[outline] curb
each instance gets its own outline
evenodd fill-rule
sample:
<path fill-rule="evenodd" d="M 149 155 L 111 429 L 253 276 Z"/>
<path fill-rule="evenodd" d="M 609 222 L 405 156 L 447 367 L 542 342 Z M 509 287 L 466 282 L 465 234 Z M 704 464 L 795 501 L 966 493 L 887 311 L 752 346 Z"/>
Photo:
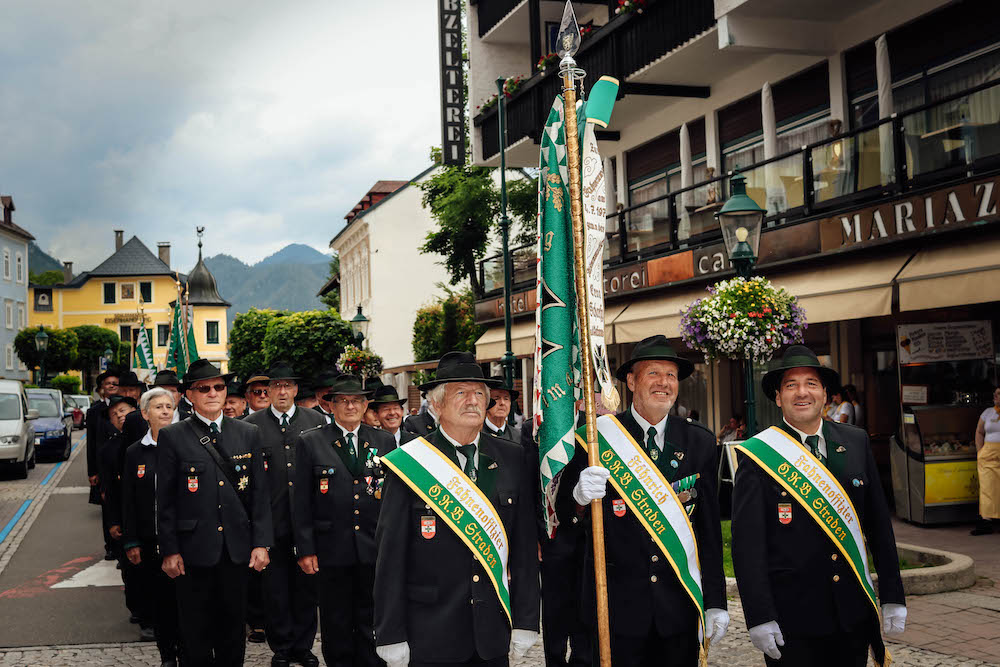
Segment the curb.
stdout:
<path fill-rule="evenodd" d="M 976 577 L 973 559 L 967 555 L 904 543 L 896 543 L 898 556 L 921 563 L 927 563 L 933 566 L 900 571 L 905 595 L 924 595 L 954 591 L 971 587 L 976 583 Z M 726 597 L 740 597 L 735 577 L 726 577 Z M 878 585 L 878 574 L 872 573 L 872 579 L 877 591 Z"/>

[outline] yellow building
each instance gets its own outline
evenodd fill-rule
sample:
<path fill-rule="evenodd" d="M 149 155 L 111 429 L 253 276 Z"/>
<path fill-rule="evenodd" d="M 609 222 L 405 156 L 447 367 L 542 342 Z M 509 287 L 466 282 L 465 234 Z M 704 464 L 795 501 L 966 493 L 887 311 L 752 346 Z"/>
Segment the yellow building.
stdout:
<path fill-rule="evenodd" d="M 191 306 L 198 354 L 227 369 L 227 308 L 231 305 L 219 295 L 215 279 L 202 260 L 200 239 L 198 262 L 189 275 L 178 274 L 170 268 L 170 243 L 158 243 L 158 255 L 153 253 L 135 235 L 125 244 L 122 230 L 115 230 L 115 252 L 93 270 L 72 277 L 72 262 L 65 265 L 66 283 L 49 286 L 31 285 L 29 289 L 29 324 L 66 328 L 82 325 L 97 325 L 114 331 L 124 342 L 131 340 L 132 331 L 139 327 L 141 298 L 146 330 L 153 345 L 154 360 L 159 369 L 165 366 L 174 303 L 177 298 L 177 280 L 189 290 L 188 301 Z"/>

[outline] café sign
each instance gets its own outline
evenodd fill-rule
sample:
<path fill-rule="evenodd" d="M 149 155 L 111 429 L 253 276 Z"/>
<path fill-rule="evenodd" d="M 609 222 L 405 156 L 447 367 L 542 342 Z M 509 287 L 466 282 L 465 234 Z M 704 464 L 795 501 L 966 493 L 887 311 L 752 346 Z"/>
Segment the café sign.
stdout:
<path fill-rule="evenodd" d="M 442 125 L 442 156 L 444 165 L 461 165 L 465 163 L 464 124 L 465 101 L 463 74 L 461 4 L 464 0 L 437 0 L 439 13 L 439 41 Z"/>

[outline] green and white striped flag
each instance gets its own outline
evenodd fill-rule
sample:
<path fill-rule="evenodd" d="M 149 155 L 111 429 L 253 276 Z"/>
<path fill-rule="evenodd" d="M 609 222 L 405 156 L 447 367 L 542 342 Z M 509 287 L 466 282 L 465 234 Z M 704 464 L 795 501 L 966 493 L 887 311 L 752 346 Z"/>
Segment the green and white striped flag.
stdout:
<path fill-rule="evenodd" d="M 149 339 L 148 333 L 146 327 L 140 327 L 135 340 L 135 350 L 133 362 L 133 368 L 151 370 L 155 370 L 155 364 L 153 356 L 151 341 Z"/>

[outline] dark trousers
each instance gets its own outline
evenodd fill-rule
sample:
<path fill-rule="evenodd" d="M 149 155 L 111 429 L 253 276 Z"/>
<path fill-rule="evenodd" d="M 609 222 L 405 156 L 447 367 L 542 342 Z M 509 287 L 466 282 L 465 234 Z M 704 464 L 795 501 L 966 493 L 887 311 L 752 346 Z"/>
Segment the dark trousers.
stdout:
<path fill-rule="evenodd" d="M 374 564 L 358 564 L 340 567 L 325 565 L 320 560 L 318 573 L 311 576 L 318 577 L 320 622 L 322 639 L 322 651 L 327 667 L 381 667 L 386 664 L 375 654 L 373 618 L 373 606 Z M 417 663 L 410 662 L 412 667 Z"/>
<path fill-rule="evenodd" d="M 182 649 L 186 667 L 238 667 L 243 665 L 246 639 L 244 621 L 246 613 L 248 568 L 245 563 L 233 564 L 224 553 L 219 563 L 211 567 L 199 567 L 185 566 L 186 574 L 175 579 Z"/>
<path fill-rule="evenodd" d="M 542 634 L 546 667 L 591 667 L 591 642 L 589 634 L 580 617 L 580 597 L 582 564 L 579 558 L 545 558 L 543 553 L 543 559 L 540 565 L 542 606 Z M 566 660 L 567 642 L 570 648 L 570 659 Z"/>
<path fill-rule="evenodd" d="M 699 656 L 697 632 L 690 632 L 682 635 L 660 636 L 654 630 L 645 637 L 632 637 L 613 634 L 610 643 L 612 663 L 615 667 L 697 667 Z M 593 639 L 593 664 L 600 664 L 598 640 L 595 632 Z"/>
<path fill-rule="evenodd" d="M 267 612 L 264 595 L 264 574 L 250 569 L 248 577 L 248 599 L 246 621 L 250 628 L 255 630 L 265 628 L 267 617 Z"/>
<path fill-rule="evenodd" d="M 459 663 L 452 663 L 410 662 L 408 667 L 508 667 L 509 663 L 508 656 L 504 656 L 490 660 L 483 660 L 476 656 L 467 661 Z"/>
<path fill-rule="evenodd" d="M 765 662 L 768 667 L 864 667 L 867 663 L 869 639 L 865 632 L 854 632 L 818 637 L 794 637 L 784 636 L 785 645 L 779 648 L 782 657 L 778 661 L 765 656 Z"/>
<path fill-rule="evenodd" d="M 315 588 L 315 579 L 303 573 L 297 563 L 290 537 L 277 538 L 270 552 L 270 562 L 263 577 L 266 605 L 266 635 L 269 646 L 276 655 L 287 656 L 308 651 L 312 648 L 317 630 L 317 596 Z"/>
<path fill-rule="evenodd" d="M 141 560 L 137 566 L 128 565 L 131 571 L 130 584 L 134 591 L 138 607 L 137 614 L 140 618 L 142 627 L 153 627 L 162 662 L 179 656 L 179 635 L 175 583 L 162 570 L 162 559 L 158 556 L 155 544 L 149 543 L 140 546 Z"/>

